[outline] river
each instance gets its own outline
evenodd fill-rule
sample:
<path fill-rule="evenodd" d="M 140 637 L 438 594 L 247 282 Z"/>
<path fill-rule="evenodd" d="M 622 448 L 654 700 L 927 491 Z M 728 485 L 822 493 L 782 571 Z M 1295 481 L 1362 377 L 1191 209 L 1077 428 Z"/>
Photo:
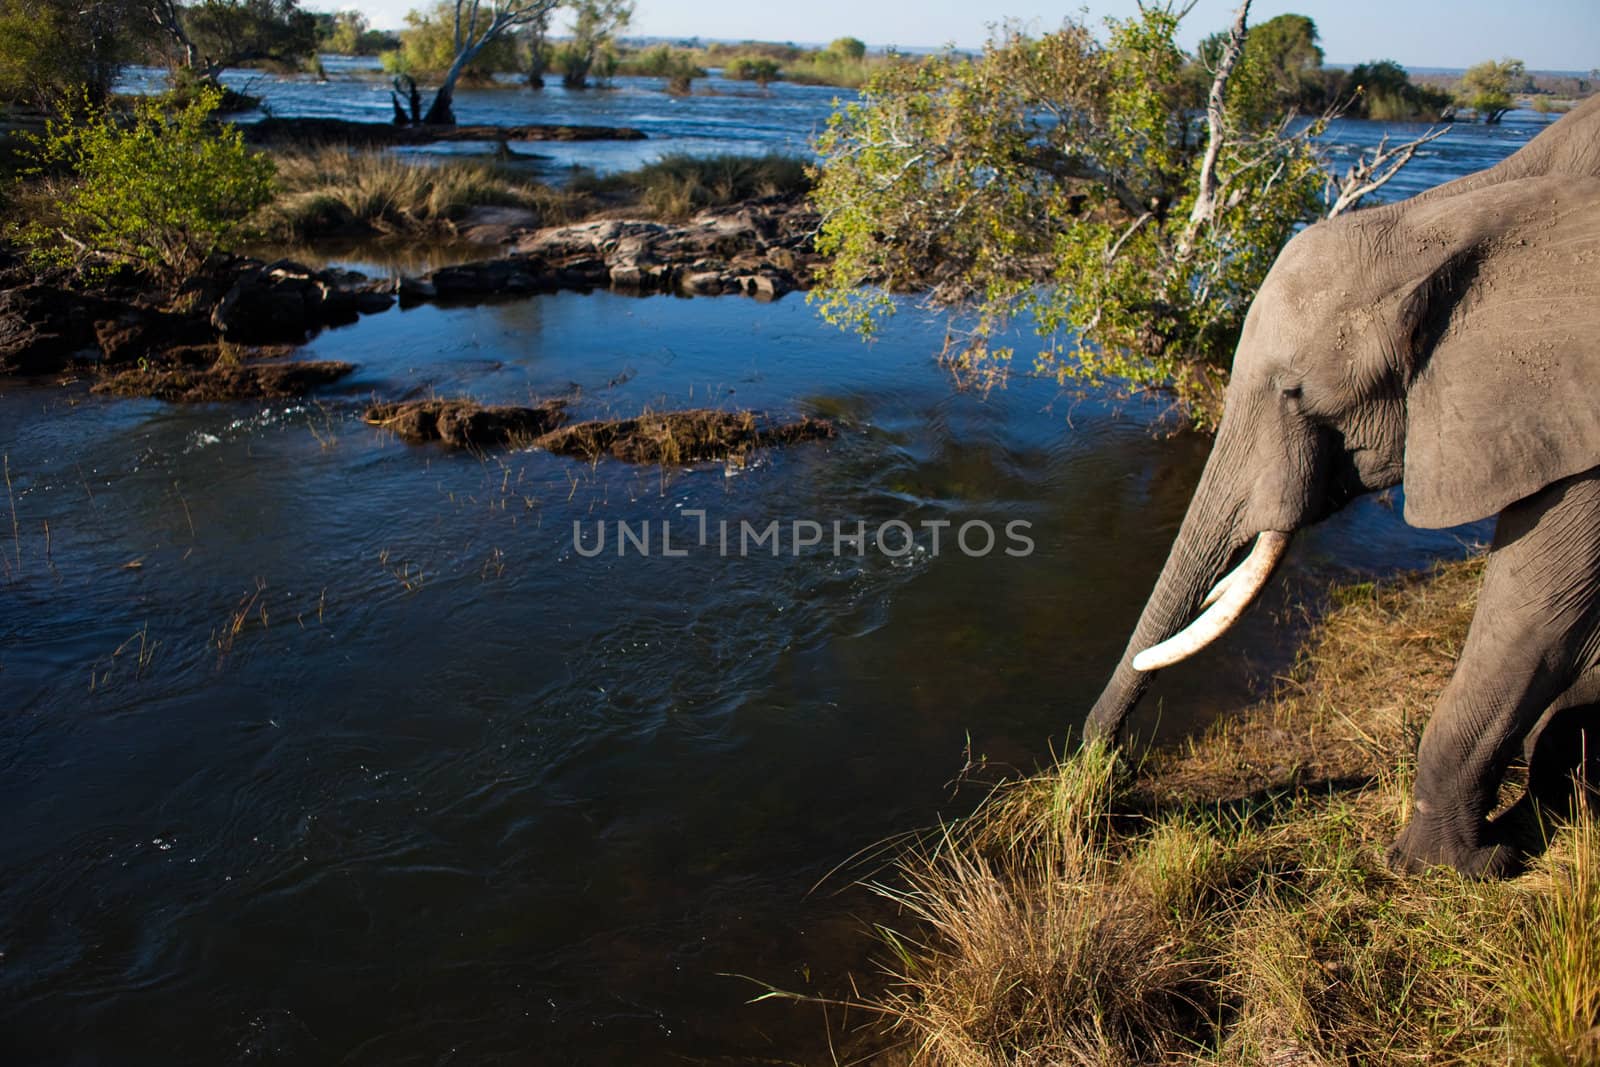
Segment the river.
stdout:
<path fill-rule="evenodd" d="M 17 1064 L 829 1062 L 829 1040 L 849 1042 L 836 1011 L 781 1001 L 747 1004 L 764 986 L 835 997 L 874 975 L 868 919 L 895 919 L 852 881 L 876 869 L 859 852 L 971 806 L 982 789 L 961 779 L 965 764 L 1030 769 L 1066 743 L 1118 655 L 1206 458 L 1204 440 L 1150 434 L 1159 407 L 1020 378 L 986 396 L 959 389 L 934 362 L 944 323 L 911 306 L 869 347 L 822 325 L 802 300 L 632 298 L 603 292 L 383 313 L 312 340 L 305 355 L 358 362 L 356 376 L 304 403 L 181 406 L 89 396 L 86 389 L 0 382 L 0 446 L 8 482 L 0 521 L 0 1057 Z M 571 393 L 583 415 L 708 404 L 839 419 L 840 438 L 774 452 L 745 468 L 643 469 L 518 451 L 477 457 L 405 446 L 359 422 L 363 399 L 428 391 L 502 401 Z M 652 137 L 635 144 L 558 146 L 574 163 L 614 169 L 666 151 L 801 148 L 840 91 L 779 85 L 674 101 L 644 78 L 605 92 L 464 91 L 461 120 L 634 124 Z M 1394 498 L 1369 498 L 1298 538 L 1278 595 L 1352 573 L 1380 573 L 1461 552 L 1484 528 L 1429 533 L 1404 526 Z M 1259 610 L 1221 651 L 1165 675 L 1141 722 L 1174 736 L 1245 697 L 1256 673 L 1279 666 L 1293 633 Z M 1544 119 L 1515 112 L 1501 128 L 1459 127 L 1427 149 L 1402 190 L 1419 189 L 1494 162 L 1531 136 Z M 381 84 L 239 75 L 279 114 L 386 115 Z M 828 532 L 821 547 L 721 551 L 717 529 L 812 520 Z M 962 553 L 948 533 L 965 522 L 1029 523 L 1030 555 Z M 918 529 L 913 553 L 832 551 L 830 531 L 897 520 Z M 585 556 L 573 536 L 621 521 L 655 530 L 654 552 Z M 1342 145 L 1372 144 L 1379 127 L 1340 122 L 1329 136 Z M 936 553 L 928 523 L 951 522 Z"/>

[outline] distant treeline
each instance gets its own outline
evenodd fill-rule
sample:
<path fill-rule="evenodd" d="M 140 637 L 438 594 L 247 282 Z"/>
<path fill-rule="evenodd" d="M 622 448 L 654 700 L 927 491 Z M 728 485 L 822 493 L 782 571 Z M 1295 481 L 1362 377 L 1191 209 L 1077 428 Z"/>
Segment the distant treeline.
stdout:
<path fill-rule="evenodd" d="M 121 66 L 133 61 L 166 65 L 178 73 L 177 83 L 212 82 L 220 69 L 242 66 L 320 71 L 319 53 L 381 56 L 387 72 L 435 80 L 453 65 L 454 4 L 440 0 L 411 11 L 399 32 L 373 29 L 361 12 L 313 13 L 301 9 L 300 0 L 97 0 L 90 19 L 73 0 L 0 0 L 0 100 L 56 108 L 68 99 L 104 100 Z M 763 85 L 777 80 L 858 88 L 885 69 L 922 60 L 890 49 L 870 51 L 860 39 L 844 36 L 821 48 L 770 42 L 703 42 L 696 38 L 671 44 L 631 45 L 621 38 L 633 14 L 633 0 L 562 0 L 476 51 L 459 76 L 482 83 L 512 72 L 526 85 L 542 87 L 546 73 L 557 74 L 569 88 L 580 88 L 622 74 L 663 77 L 668 91 L 686 93 L 710 71 Z M 1273 105 L 1313 115 L 1332 111 L 1379 120 L 1437 120 L 1461 108 L 1491 122 L 1524 98 L 1540 110 L 1560 110 L 1564 100 L 1589 94 L 1599 77 L 1529 74 L 1516 59 L 1482 62 L 1458 78 L 1427 75 L 1414 79 L 1396 62 L 1376 59 L 1346 71 L 1327 67 L 1312 18 L 1288 13 L 1250 28 L 1237 84 L 1263 84 Z M 1203 41 L 1185 79 L 1200 107 L 1223 39 L 1219 34 Z M 473 7 L 476 19 L 488 20 L 487 10 Z"/>

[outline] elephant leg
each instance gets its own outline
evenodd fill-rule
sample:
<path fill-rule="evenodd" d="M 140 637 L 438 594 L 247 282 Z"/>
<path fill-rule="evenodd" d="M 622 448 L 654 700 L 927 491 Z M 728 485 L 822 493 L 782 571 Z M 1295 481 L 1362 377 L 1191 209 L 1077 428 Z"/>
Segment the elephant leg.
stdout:
<path fill-rule="evenodd" d="M 1509 763 L 1546 710 L 1595 665 L 1600 623 L 1600 472 L 1591 471 L 1556 483 L 1505 510 L 1500 517 L 1470 631 L 1455 672 L 1426 727 L 1419 750 L 1413 816 L 1389 852 L 1392 865 L 1414 871 L 1433 865 L 1449 865 L 1472 877 L 1500 877 L 1516 872 L 1526 852 L 1509 821 L 1487 822 Z"/>
<path fill-rule="evenodd" d="M 1579 804 L 1586 804 L 1591 811 L 1600 810 L 1600 730 L 1600 672 L 1591 670 L 1579 683 L 1555 700 L 1523 742 L 1523 756 L 1527 765 L 1528 779 L 1526 791 L 1510 808 L 1492 820 L 1491 829 L 1495 837 L 1531 854 L 1544 851 L 1560 824 L 1571 817 Z"/>
<path fill-rule="evenodd" d="M 1526 747 L 1529 774 L 1528 799 L 1542 811 L 1560 818 L 1569 815 L 1581 791 L 1593 807 L 1596 789 L 1600 787 L 1600 702 L 1589 695 L 1593 686 L 1585 684 L 1584 700 L 1569 692 L 1556 702 Z"/>

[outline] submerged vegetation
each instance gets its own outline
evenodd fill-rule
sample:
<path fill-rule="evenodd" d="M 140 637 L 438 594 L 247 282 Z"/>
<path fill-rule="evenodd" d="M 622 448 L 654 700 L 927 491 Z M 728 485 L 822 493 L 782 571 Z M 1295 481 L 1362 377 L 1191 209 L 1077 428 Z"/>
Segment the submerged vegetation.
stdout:
<path fill-rule="evenodd" d="M 1382 854 L 1407 809 L 1416 736 L 1459 651 L 1472 613 L 1482 564 L 1471 560 L 1390 584 L 1346 589 L 1275 696 L 1180 751 L 1153 755 L 1129 781 L 1106 750 L 1091 745 L 1042 775 L 1001 787 L 972 815 L 901 861 L 899 874 L 879 888 L 901 906 L 905 925 L 884 934 L 890 955 L 888 991 L 872 1005 L 907 1043 L 913 1062 L 942 1065 L 1151 1062 L 1170 1058 L 1203 1063 L 1593 1063 L 1600 1049 L 1600 831 L 1583 805 L 1530 874 L 1511 882 L 1469 882 L 1447 868 L 1403 878 L 1388 871 Z"/>

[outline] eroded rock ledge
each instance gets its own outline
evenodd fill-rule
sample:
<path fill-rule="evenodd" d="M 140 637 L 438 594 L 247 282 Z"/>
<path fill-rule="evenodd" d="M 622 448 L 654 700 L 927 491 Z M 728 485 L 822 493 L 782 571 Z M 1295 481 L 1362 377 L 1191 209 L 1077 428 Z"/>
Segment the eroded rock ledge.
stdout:
<path fill-rule="evenodd" d="M 39 272 L 0 249 L 0 374 L 120 376 L 108 391 L 127 394 L 143 383 L 174 400 L 189 397 L 196 389 L 154 374 L 122 375 L 131 368 L 153 371 L 183 368 L 183 382 L 194 382 L 193 369 L 247 361 L 261 345 L 300 345 L 323 327 L 344 324 L 402 303 L 467 303 L 533 293 L 604 288 L 633 293 L 743 294 L 770 300 L 809 286 L 816 255 L 812 241 L 817 218 L 799 199 L 774 197 L 703 213 L 684 225 L 615 218 L 529 231 L 508 230 L 505 237 L 514 251 L 502 257 L 442 268 L 417 278 L 378 281 L 350 271 L 312 269 L 286 259 L 268 263 L 245 257 L 218 257 L 174 291 L 129 271 L 92 285 L 62 271 Z M 249 381 L 231 372 L 213 380 L 244 386 Z M 285 385 L 315 380 L 308 375 L 276 378 Z"/>
<path fill-rule="evenodd" d="M 603 288 L 626 292 L 698 295 L 742 294 L 771 300 L 810 287 L 813 267 L 817 261 L 813 240 L 819 218 L 802 201 L 791 197 L 770 197 L 703 213 L 683 224 L 623 219 L 604 219 L 525 232 L 508 228 L 500 237 L 513 251 L 502 257 L 446 267 L 421 276 L 401 279 L 398 292 L 402 305 L 431 301 L 468 302 L 504 295 Z"/>
<path fill-rule="evenodd" d="M 632 141 L 646 139 L 646 134 L 636 128 L 583 125 L 460 125 L 456 126 L 398 125 L 329 118 L 291 117 L 263 119 L 257 122 L 239 124 L 246 140 L 255 144 L 342 144 L 358 147 L 410 146 L 446 142 L 564 142 L 610 140 Z"/>
<path fill-rule="evenodd" d="M 188 393 L 155 372 L 182 370 L 182 381 L 193 381 L 195 370 L 216 366 L 222 373 L 216 381 L 247 382 L 230 368 L 257 354 L 260 346 L 297 346 L 322 327 L 355 321 L 361 314 L 389 309 L 396 299 L 387 285 L 350 272 L 310 269 L 288 261 L 268 263 L 242 257 L 219 258 L 173 291 L 128 272 L 90 286 L 63 272 L 37 273 L 17 260 L 0 261 L 0 374 L 44 375 L 77 372 L 106 377 L 110 391 L 127 394 L 143 382 L 175 396 Z M 315 376 L 262 371 L 259 382 L 311 382 Z M 142 374 L 123 374 L 136 367 Z"/>

